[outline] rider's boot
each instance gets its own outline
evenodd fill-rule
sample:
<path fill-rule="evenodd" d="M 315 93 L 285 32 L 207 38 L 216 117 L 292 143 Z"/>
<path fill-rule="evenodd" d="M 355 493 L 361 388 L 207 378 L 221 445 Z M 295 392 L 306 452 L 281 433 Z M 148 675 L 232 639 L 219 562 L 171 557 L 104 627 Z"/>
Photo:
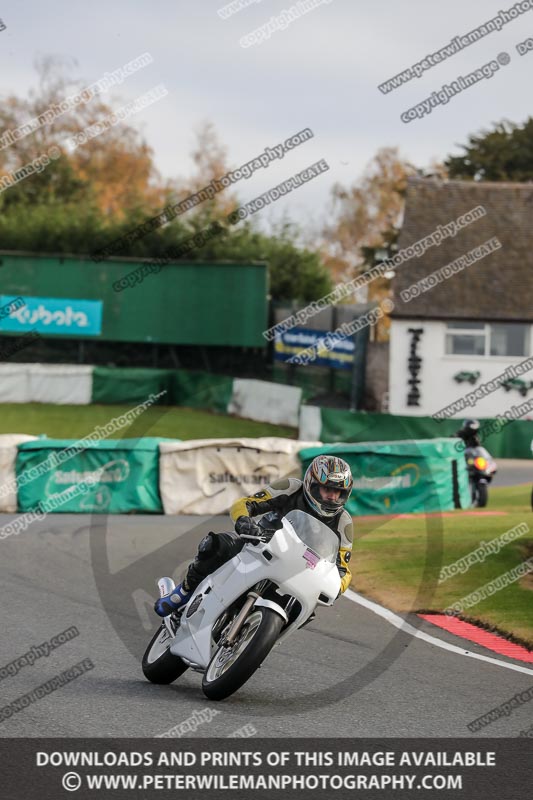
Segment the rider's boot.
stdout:
<path fill-rule="evenodd" d="M 171 594 L 158 598 L 154 606 L 154 610 L 159 616 L 164 617 L 179 609 L 184 607 L 188 602 L 194 590 L 188 586 L 187 582 L 185 579 L 180 585 L 173 590 Z"/>
<path fill-rule="evenodd" d="M 194 561 L 190 564 L 184 581 L 169 594 L 159 598 L 154 605 L 154 609 L 158 615 L 164 617 L 175 611 L 184 608 L 199 583 L 208 575 L 212 568 L 212 561 L 218 549 L 217 537 L 211 531 L 200 543 L 198 551 Z"/>

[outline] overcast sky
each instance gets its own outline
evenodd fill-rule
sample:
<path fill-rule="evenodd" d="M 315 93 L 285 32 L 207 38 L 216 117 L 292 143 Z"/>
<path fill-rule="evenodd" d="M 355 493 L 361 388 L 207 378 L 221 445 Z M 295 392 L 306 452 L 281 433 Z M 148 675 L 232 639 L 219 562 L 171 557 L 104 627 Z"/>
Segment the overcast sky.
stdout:
<path fill-rule="evenodd" d="M 249 200 L 317 160 L 326 159 L 331 169 L 261 213 L 265 223 L 285 212 L 301 223 L 320 228 L 329 208 L 330 189 L 335 180 L 348 184 L 355 180 L 380 146 L 399 146 L 401 154 L 421 166 L 452 153 L 471 134 L 503 118 L 522 123 L 533 110 L 531 104 L 532 52 L 519 57 L 515 46 L 533 34 L 533 9 L 385 96 L 377 85 L 511 6 L 502 0 L 449 0 L 445 3 L 410 0 L 333 0 L 318 6 L 262 43 L 244 48 L 238 40 L 292 6 L 290 0 L 261 0 L 224 20 L 217 13 L 221 0 L 3 0 L 0 15 L 6 28 L 0 34 L 0 90 L 3 97 L 12 92 L 24 96 L 37 81 L 33 63 L 37 55 L 53 54 L 77 59 L 77 75 L 89 84 L 148 50 L 155 61 L 126 80 L 114 95 L 128 102 L 162 82 L 169 94 L 132 118 L 154 150 L 156 165 L 165 177 L 187 176 L 192 170 L 190 153 L 194 140 L 193 130 L 204 120 L 213 120 L 234 168 L 304 128 L 311 127 L 316 137 L 239 186 L 240 199 Z M 489 80 L 483 80 L 421 118 L 405 124 L 399 116 L 446 84 L 494 59 L 503 52 L 512 58 Z"/>

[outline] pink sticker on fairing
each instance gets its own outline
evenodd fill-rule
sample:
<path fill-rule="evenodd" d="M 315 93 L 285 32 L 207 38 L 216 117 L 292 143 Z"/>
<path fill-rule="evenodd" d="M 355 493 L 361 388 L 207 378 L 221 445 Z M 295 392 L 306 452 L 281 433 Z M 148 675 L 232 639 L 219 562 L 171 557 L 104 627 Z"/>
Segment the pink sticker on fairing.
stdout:
<path fill-rule="evenodd" d="M 303 557 L 306 561 L 306 568 L 314 569 L 319 561 L 320 561 L 320 557 L 309 548 L 304 552 Z"/>

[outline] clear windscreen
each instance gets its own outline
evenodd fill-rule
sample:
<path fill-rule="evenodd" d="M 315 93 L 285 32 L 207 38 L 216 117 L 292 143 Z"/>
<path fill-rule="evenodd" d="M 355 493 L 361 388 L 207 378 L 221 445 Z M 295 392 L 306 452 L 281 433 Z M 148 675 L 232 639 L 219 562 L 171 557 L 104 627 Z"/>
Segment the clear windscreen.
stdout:
<path fill-rule="evenodd" d="M 309 548 L 322 558 L 335 564 L 339 547 L 339 539 L 332 530 L 319 520 L 303 511 L 296 509 L 285 515 L 284 519 L 290 523 L 296 534 Z"/>
<path fill-rule="evenodd" d="M 467 448 L 468 453 L 467 454 L 473 457 L 478 457 L 480 456 L 486 458 L 488 461 L 491 457 L 487 450 L 482 446 L 476 446 L 471 448 Z"/>

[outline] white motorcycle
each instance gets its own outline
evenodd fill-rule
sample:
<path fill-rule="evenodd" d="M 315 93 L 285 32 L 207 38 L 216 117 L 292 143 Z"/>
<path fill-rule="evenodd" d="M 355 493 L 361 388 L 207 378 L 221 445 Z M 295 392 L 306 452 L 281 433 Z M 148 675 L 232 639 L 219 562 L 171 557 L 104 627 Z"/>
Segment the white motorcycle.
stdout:
<path fill-rule="evenodd" d="M 167 616 L 149 644 L 143 658 L 142 666 L 145 677 L 153 683 L 169 684 L 190 668 L 203 674 L 202 687 L 204 694 L 212 700 L 221 700 L 233 694 L 254 674 L 273 647 L 307 623 L 317 605 L 331 606 L 340 592 L 340 577 L 336 563 L 340 543 L 335 533 L 319 520 L 300 510 L 292 510 L 281 520 L 282 527 L 274 531 L 263 529 L 260 536 L 242 536 L 247 540 L 239 554 L 224 564 L 201 582 L 184 608 Z M 176 586 L 170 578 L 161 578 L 158 583 L 161 596 L 171 593 Z"/>

